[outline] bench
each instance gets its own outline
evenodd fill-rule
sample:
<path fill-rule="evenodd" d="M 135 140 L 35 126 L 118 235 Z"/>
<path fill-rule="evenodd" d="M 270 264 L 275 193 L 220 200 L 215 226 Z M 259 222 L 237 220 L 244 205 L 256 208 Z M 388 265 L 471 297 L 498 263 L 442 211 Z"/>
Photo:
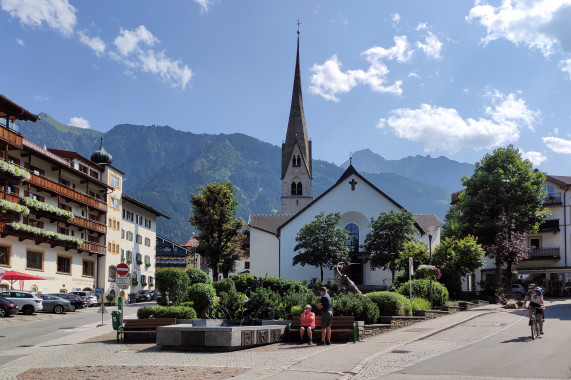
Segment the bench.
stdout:
<path fill-rule="evenodd" d="M 157 331 L 156 332 L 157 327 L 162 326 L 166 326 L 176 324 L 176 318 L 155 318 L 153 319 L 126 319 L 123 321 L 123 325 L 118 327 L 117 334 L 117 341 L 118 343 L 121 335 L 123 335 L 123 339 L 125 340 L 125 334 L 149 334 L 156 335 Z"/>
<path fill-rule="evenodd" d="M 358 335 L 358 331 L 357 324 L 354 320 L 354 316 L 333 316 L 331 328 L 331 334 L 342 332 L 343 333 L 353 333 L 353 343 L 356 343 Z M 288 341 L 291 341 L 291 332 L 300 332 L 301 322 L 299 316 L 294 316 L 288 326 Z M 315 328 L 313 332 L 314 334 L 318 333 L 321 334 L 322 331 L 321 326 L 321 317 L 316 315 L 315 320 Z"/>

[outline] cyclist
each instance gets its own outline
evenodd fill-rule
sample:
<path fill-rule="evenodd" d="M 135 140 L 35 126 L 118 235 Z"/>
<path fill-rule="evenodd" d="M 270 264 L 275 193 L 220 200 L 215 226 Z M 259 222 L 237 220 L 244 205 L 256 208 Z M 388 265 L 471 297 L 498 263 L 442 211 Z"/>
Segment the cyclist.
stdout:
<path fill-rule="evenodd" d="M 523 301 L 525 306 L 525 302 L 529 301 L 528 313 L 529 319 L 529 325 L 532 326 L 532 316 L 533 308 L 537 308 L 537 316 L 540 328 L 540 334 L 543 334 L 543 312 L 544 306 L 543 293 L 541 289 L 537 288 L 534 283 L 529 283 L 528 290 Z"/>

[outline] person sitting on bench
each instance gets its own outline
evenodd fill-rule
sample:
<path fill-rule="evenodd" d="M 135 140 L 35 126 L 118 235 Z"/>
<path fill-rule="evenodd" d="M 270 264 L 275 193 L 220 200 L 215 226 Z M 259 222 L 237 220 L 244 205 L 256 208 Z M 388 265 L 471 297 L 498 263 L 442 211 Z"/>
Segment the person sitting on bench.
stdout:
<path fill-rule="evenodd" d="M 312 345 L 313 341 L 312 340 L 312 334 L 315 327 L 315 313 L 313 313 L 311 305 L 305 305 L 304 310 L 300 316 L 301 327 L 300 328 L 300 344 L 302 344 L 304 337 L 306 331 L 309 339 L 308 345 Z"/>

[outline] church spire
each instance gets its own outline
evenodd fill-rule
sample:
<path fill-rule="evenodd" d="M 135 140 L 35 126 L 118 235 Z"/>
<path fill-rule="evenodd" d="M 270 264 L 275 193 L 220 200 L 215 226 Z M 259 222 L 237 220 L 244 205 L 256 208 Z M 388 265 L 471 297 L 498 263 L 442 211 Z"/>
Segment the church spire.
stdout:
<path fill-rule="evenodd" d="M 311 142 L 308 138 L 303 105 L 300 69 L 299 42 L 299 36 L 300 32 L 299 27 L 300 24 L 298 19 L 297 42 L 297 50 L 295 72 L 290 112 L 285 142 L 282 146 L 282 167 L 281 178 L 283 179 L 286 173 L 296 143 L 298 144 L 301 151 L 303 166 L 305 166 L 310 178 L 312 177 L 312 169 Z"/>

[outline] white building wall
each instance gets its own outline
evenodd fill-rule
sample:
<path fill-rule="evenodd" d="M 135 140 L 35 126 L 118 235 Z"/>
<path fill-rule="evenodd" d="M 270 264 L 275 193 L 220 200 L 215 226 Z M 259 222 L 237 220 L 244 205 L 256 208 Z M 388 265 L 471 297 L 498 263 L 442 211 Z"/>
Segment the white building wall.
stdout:
<path fill-rule="evenodd" d="M 250 244 L 251 248 L 250 255 L 250 274 L 258 276 L 266 276 L 266 272 L 269 277 L 279 277 L 279 239 L 274 235 L 258 229 L 252 228 L 250 232 Z"/>

